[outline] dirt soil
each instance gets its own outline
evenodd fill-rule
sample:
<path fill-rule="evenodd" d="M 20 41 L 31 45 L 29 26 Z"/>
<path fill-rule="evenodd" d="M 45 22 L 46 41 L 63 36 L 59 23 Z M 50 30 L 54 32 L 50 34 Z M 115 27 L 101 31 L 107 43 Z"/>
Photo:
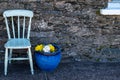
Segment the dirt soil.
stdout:
<path fill-rule="evenodd" d="M 0 80 L 120 80 L 120 64 L 119 62 L 109 63 L 105 63 L 89 62 L 72 62 L 70 63 L 62 63 L 58 66 L 56 70 L 52 72 L 45 72 L 41 71 L 34 63 L 35 74 L 33 75 L 31 75 L 30 71 L 29 64 L 25 63 L 13 63 L 9 65 L 8 71 L 8 75 L 6 76 L 4 76 L 4 71 L 3 73 L 4 69 L 4 64 L 2 63 L 0 63 L 1 67 L 0 65 Z"/>

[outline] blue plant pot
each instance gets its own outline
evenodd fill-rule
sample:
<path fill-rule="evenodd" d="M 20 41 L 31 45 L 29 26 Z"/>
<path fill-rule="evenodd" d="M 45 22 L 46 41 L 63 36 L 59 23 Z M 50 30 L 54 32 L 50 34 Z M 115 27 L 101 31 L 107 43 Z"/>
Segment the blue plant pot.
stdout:
<path fill-rule="evenodd" d="M 61 58 L 61 51 L 59 47 L 55 45 L 54 45 L 57 50 L 56 52 L 52 53 L 52 55 L 42 54 L 44 53 L 35 52 L 35 60 L 37 65 L 41 70 L 46 71 L 52 71 L 57 67 L 60 62 Z"/>

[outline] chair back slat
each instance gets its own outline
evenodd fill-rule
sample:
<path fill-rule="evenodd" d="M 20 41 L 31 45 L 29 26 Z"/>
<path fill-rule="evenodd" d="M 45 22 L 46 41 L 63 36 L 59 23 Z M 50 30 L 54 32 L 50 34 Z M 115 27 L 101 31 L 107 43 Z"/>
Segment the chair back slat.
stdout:
<path fill-rule="evenodd" d="M 14 25 L 13 16 L 11 17 L 12 21 L 12 24 L 13 36 L 15 39 L 15 30 Z"/>
<path fill-rule="evenodd" d="M 29 21 L 28 31 L 27 35 L 28 33 L 27 38 L 28 40 L 30 36 L 31 25 L 31 22 L 32 18 L 30 18 Z"/>
<path fill-rule="evenodd" d="M 28 10 L 7 10 L 9 11 L 5 11 L 3 14 L 3 15 L 5 18 L 6 25 L 7 29 L 7 32 L 9 39 L 14 38 L 25 38 L 29 39 L 30 35 L 31 25 L 31 20 L 33 16 L 33 12 Z"/>
<path fill-rule="evenodd" d="M 23 35 L 22 35 L 24 39 L 25 35 L 24 37 L 25 31 L 25 17 L 24 15 L 23 26 Z"/>
<path fill-rule="evenodd" d="M 20 38 L 20 20 L 18 15 L 18 38 Z"/>
<path fill-rule="evenodd" d="M 8 20 L 9 19 L 5 18 L 6 27 L 8 36 L 9 40 L 11 38 L 10 34 L 10 30 L 8 24 Z"/>

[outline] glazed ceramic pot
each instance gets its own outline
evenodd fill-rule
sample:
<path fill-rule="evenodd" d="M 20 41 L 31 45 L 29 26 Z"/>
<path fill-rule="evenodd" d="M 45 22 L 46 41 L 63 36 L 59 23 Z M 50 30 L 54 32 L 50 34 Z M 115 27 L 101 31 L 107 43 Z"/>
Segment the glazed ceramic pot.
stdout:
<path fill-rule="evenodd" d="M 41 70 L 46 71 L 52 71 L 57 68 L 57 67 L 59 64 L 61 60 L 61 52 L 60 48 L 56 45 L 53 46 L 56 48 L 56 51 L 52 53 L 45 53 L 39 52 L 35 52 L 35 60 L 37 65 Z"/>

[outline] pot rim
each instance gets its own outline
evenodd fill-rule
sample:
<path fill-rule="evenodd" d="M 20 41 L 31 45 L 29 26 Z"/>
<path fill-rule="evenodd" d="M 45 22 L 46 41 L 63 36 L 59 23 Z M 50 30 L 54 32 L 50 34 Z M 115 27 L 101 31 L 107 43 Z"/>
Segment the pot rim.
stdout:
<path fill-rule="evenodd" d="M 42 52 L 36 51 L 33 53 L 37 53 L 42 55 L 51 56 L 55 55 L 59 53 L 61 53 L 61 51 L 60 47 L 54 44 L 51 44 L 55 47 L 56 51 L 54 52 Z"/>

